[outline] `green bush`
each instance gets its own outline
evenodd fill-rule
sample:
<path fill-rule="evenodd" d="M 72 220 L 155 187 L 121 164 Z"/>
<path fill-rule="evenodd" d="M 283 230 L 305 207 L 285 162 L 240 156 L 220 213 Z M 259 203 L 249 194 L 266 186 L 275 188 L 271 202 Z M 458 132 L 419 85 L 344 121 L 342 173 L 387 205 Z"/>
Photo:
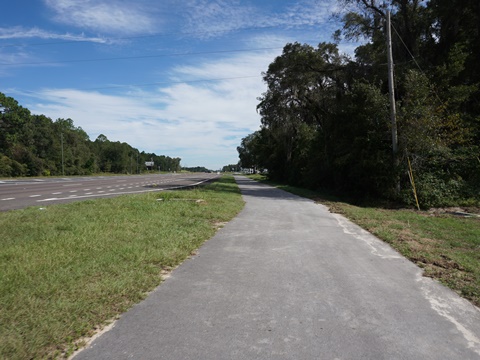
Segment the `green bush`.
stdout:
<path fill-rule="evenodd" d="M 426 209 L 433 207 L 451 206 L 458 205 L 458 202 L 466 185 L 462 179 L 448 179 L 443 178 L 437 174 L 429 173 L 418 175 L 415 182 L 419 202 L 421 207 Z M 415 202 L 412 194 L 409 202 L 406 198 L 405 200 L 411 204 Z"/>
<path fill-rule="evenodd" d="M 20 162 L 15 161 L 4 155 L 0 155 L 0 176 L 2 177 L 6 177 L 25 176 L 27 173 L 27 168 L 25 165 L 18 163 Z"/>

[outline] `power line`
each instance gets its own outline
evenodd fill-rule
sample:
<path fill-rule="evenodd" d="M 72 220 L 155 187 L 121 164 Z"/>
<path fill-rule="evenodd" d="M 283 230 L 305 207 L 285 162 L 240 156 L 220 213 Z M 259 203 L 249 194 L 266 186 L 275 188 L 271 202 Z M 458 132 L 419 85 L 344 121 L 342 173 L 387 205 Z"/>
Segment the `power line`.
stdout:
<path fill-rule="evenodd" d="M 406 44 L 403 40 L 403 39 L 400 35 L 396 28 L 395 28 L 392 23 L 392 25 L 391 25 L 398 37 L 402 43 L 409 54 L 416 65 L 422 73 L 424 73 L 413 54 L 412 54 L 410 50 Z"/>
<path fill-rule="evenodd" d="M 403 45 L 414 62 L 422 74 L 427 77 L 427 75 L 420 66 L 417 61 L 414 55 L 413 55 L 401 36 L 394 26 L 392 23 L 392 27 Z M 432 91 L 439 102 L 443 104 L 445 103 L 440 97 L 434 87 L 429 91 Z"/>
<path fill-rule="evenodd" d="M 36 62 L 12 63 L 0 63 L 0 66 L 8 66 L 31 65 L 49 65 L 71 63 L 94 62 L 104 61 L 125 60 L 139 59 L 158 58 L 163 57 L 186 56 L 208 55 L 213 54 L 235 53 L 242 52 L 259 51 L 276 50 L 283 49 L 283 47 L 274 47 L 270 48 L 257 48 L 245 49 L 223 50 L 203 52 L 172 53 L 172 54 L 145 55 L 137 56 L 114 57 L 108 58 L 85 59 L 52 61 Z"/>
<path fill-rule="evenodd" d="M 185 84 L 207 82 L 211 82 L 233 80 L 253 78 L 258 78 L 263 76 L 261 75 L 245 75 L 247 76 L 229 77 L 222 78 L 202 79 L 195 80 L 175 81 L 167 81 L 150 83 L 136 84 L 125 84 L 97 87 L 81 88 L 76 90 L 86 91 L 84 90 L 97 90 L 110 89 L 130 87 L 144 87 L 160 85 L 175 84 Z"/>

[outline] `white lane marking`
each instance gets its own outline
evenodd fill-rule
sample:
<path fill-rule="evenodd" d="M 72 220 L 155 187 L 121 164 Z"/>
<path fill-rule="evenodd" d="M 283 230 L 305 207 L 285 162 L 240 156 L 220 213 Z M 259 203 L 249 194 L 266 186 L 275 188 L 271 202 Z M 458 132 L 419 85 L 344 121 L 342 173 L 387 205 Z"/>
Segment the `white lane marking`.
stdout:
<path fill-rule="evenodd" d="M 52 193 L 52 195 L 58 195 L 63 193 L 61 192 L 54 192 L 56 193 Z"/>
<path fill-rule="evenodd" d="M 5 199 L 0 199 L 2 201 L 6 201 L 15 200 L 15 198 L 3 198 Z"/>
<path fill-rule="evenodd" d="M 205 180 L 192 184 L 187 185 L 183 185 L 169 188 L 164 188 L 146 189 L 135 191 L 130 191 L 114 193 L 110 193 L 102 194 L 105 192 L 100 190 L 97 194 L 87 195 L 88 194 L 76 196 L 77 199 L 83 198 L 96 197 L 103 196 L 103 197 L 107 196 L 111 196 L 130 194 L 136 194 L 148 192 L 156 192 L 168 190 L 172 190 L 179 189 L 187 187 L 197 186 L 201 184 L 211 180 L 212 179 L 205 179 Z M 52 198 L 48 199 L 37 200 L 37 202 L 58 201 L 63 200 L 69 198 Z"/>
<path fill-rule="evenodd" d="M 111 189 L 108 191 L 113 192 L 111 191 L 116 191 L 116 189 Z"/>
<path fill-rule="evenodd" d="M 97 187 L 96 190 L 101 190 L 103 188 L 101 187 Z"/>
<path fill-rule="evenodd" d="M 90 192 L 88 193 L 83 194 L 85 195 L 92 195 L 94 193 Z"/>
<path fill-rule="evenodd" d="M 28 197 L 32 198 L 36 197 L 40 197 L 42 195 L 37 195 L 39 194 L 35 195 L 31 195 Z"/>
<path fill-rule="evenodd" d="M 77 190 L 73 190 L 68 192 L 73 193 L 78 192 L 78 190 Z"/>
<path fill-rule="evenodd" d="M 85 189 L 82 191 L 90 191 L 92 189 Z"/>
<path fill-rule="evenodd" d="M 68 198 L 72 198 L 77 197 L 77 195 L 69 195 Z"/>

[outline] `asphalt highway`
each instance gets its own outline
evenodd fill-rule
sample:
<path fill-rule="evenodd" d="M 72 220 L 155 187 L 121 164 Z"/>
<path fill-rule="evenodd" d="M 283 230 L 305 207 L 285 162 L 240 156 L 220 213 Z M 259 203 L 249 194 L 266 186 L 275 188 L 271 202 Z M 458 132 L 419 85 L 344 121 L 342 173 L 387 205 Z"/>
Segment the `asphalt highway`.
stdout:
<path fill-rule="evenodd" d="M 244 178 L 237 177 L 246 204 L 244 210 L 199 249 L 198 253 L 179 267 L 145 300 L 127 312 L 107 331 L 74 357 L 75 360 L 137 359 L 148 360 L 248 359 L 303 360 L 321 359 L 332 360 L 382 359 L 463 360 L 480 358 L 480 310 L 437 282 L 422 276 L 422 270 L 381 241 L 338 214 L 331 214 L 325 207 L 314 202 Z"/>
<path fill-rule="evenodd" d="M 144 175 L 118 176 L 77 177 L 55 178 L 38 178 L 15 180 L 0 180 L 0 211 L 24 208 L 30 206 L 46 206 L 51 204 L 62 203 L 105 197 L 173 189 L 198 185 L 217 177 L 217 174 L 197 173 L 193 174 L 166 174 Z"/>

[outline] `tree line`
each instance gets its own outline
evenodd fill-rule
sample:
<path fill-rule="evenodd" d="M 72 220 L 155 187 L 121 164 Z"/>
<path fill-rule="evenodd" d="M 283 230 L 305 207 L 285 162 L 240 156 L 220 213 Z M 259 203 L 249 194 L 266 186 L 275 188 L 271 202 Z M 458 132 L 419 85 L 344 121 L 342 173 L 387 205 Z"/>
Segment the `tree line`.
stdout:
<path fill-rule="evenodd" d="M 197 172 L 208 173 L 213 171 L 202 166 L 197 166 L 195 167 L 182 167 L 182 170 L 190 172 Z"/>
<path fill-rule="evenodd" d="M 425 207 L 469 202 L 478 203 L 480 196 L 480 4 L 477 0 L 431 0 L 427 2 L 419 0 L 345 0 L 341 3 L 353 10 L 339 17 L 344 26 L 334 34 L 334 39 L 365 39 L 364 44 L 356 48 L 354 59 L 339 52 L 336 42 L 322 42 L 317 47 L 290 42 L 262 75 L 268 90 L 260 96 L 257 109 L 262 118 L 260 130 L 244 137 L 238 149 L 241 167 L 267 169 L 271 179 L 316 189 L 321 188 L 344 193 L 354 197 L 377 197 L 412 203 L 412 174 L 421 205 Z M 398 152 L 393 154 L 388 92 L 385 23 L 387 9 L 391 10 L 398 135 Z"/>
<path fill-rule="evenodd" d="M 222 172 L 239 172 L 241 171 L 241 167 L 239 163 L 235 164 L 232 164 L 226 165 L 222 167 Z"/>
<path fill-rule="evenodd" d="M 54 121 L 44 115 L 31 114 L 29 110 L 19 105 L 15 99 L 0 92 L 0 177 L 67 175 L 87 175 L 97 173 L 133 174 L 143 172 L 146 168 L 145 161 L 155 161 L 155 170 L 170 171 L 181 171 L 180 159 L 151 153 L 142 152 L 126 143 L 110 141 L 105 135 L 101 134 L 94 141 L 90 140 L 86 132 L 80 127 L 76 127 L 71 119 L 58 119 Z"/>

